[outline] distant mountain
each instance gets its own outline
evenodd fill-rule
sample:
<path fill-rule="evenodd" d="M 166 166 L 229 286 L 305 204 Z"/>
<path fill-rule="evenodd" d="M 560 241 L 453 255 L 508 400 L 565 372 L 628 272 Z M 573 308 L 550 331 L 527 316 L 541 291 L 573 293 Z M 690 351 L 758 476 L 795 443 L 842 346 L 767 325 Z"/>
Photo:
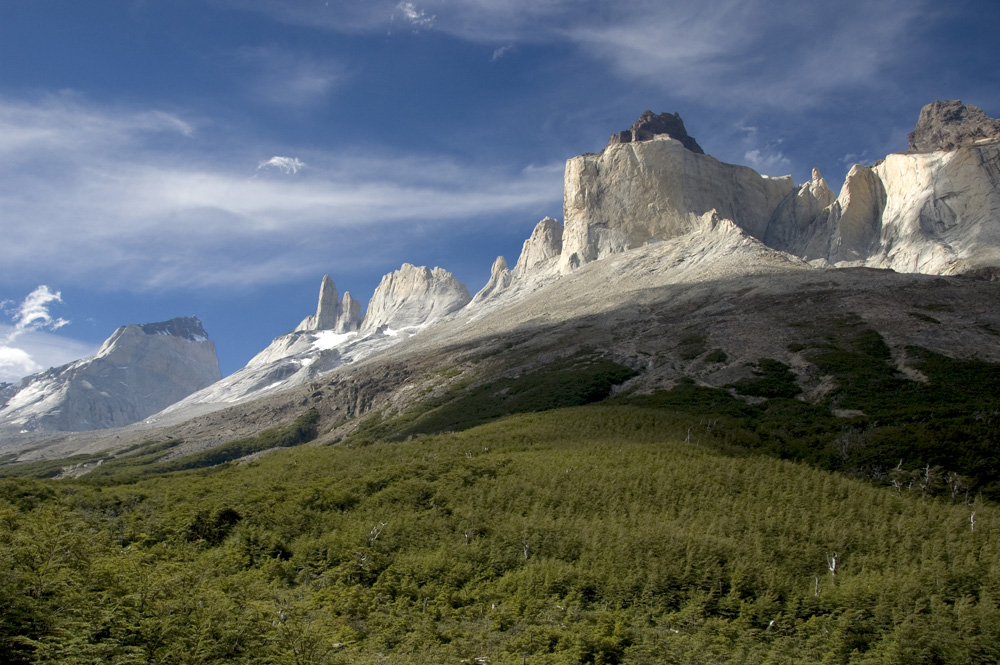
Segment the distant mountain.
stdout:
<path fill-rule="evenodd" d="M 0 394 L 0 431 L 8 434 L 47 431 L 81 431 L 120 427 L 136 422 L 218 380 L 220 375 L 214 346 L 197 317 L 184 317 L 162 322 L 120 327 L 105 341 L 96 355 L 27 377 L 17 384 L 5 386 Z"/>

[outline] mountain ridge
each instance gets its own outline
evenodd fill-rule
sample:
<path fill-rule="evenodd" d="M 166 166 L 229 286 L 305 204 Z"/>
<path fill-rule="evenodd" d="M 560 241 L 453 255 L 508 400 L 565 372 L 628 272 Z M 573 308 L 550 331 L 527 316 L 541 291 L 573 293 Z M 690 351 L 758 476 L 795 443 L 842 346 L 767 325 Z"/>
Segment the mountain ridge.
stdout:
<path fill-rule="evenodd" d="M 906 347 L 915 345 L 961 359 L 977 355 L 995 362 L 998 321 L 989 311 L 989 282 L 954 276 L 962 272 L 989 277 L 1000 265 L 996 179 L 990 161 L 996 146 L 986 141 L 945 151 L 893 154 L 873 166 L 855 165 L 837 197 L 816 169 L 808 182 L 796 187 L 790 177 L 770 178 L 692 150 L 668 132 L 637 132 L 634 125 L 628 141 L 611 139 L 602 152 L 567 160 L 565 225 L 549 217 L 536 224 L 513 269 L 498 256 L 487 284 L 473 297 L 446 270 L 406 265 L 384 278 L 364 317 L 350 316 L 357 329 L 338 333 L 344 308 L 328 275 L 322 279 L 318 309 L 292 332 L 279 337 L 238 372 L 133 427 L 127 439 L 157 431 L 200 432 L 188 446 L 192 451 L 262 427 L 268 418 L 287 417 L 305 405 L 325 403 L 331 382 L 352 385 L 345 403 L 320 415 L 334 430 L 381 405 L 395 412 L 419 401 L 420 390 L 438 390 L 421 372 L 453 357 L 457 347 L 501 350 L 522 345 L 526 334 L 548 341 L 536 361 L 567 356 L 586 346 L 574 329 L 590 330 L 600 353 L 640 372 L 623 389 L 648 391 L 669 388 L 685 376 L 707 386 L 724 387 L 751 378 L 761 357 L 789 365 L 805 399 L 823 400 L 831 385 L 809 358 L 784 347 L 804 343 L 796 335 L 781 333 L 781 312 L 807 320 L 811 311 L 800 303 L 879 302 L 853 310 L 838 304 L 843 317 L 858 316 L 886 339 L 899 373 L 919 376 L 907 360 Z M 927 302 L 900 303 L 876 294 L 879 288 L 926 294 Z M 107 441 L 67 436 L 57 447 L 97 449 Z M 618 312 L 633 337 L 611 334 L 610 312 Z M 928 315 L 920 307 L 940 307 L 949 297 L 955 302 L 947 317 Z M 481 371 L 511 372 L 502 360 L 479 360 Z M 354 380 L 376 366 L 393 379 Z M 743 309 L 744 303 L 779 309 L 773 317 Z M 654 340 L 657 324 L 659 320 L 678 340 Z M 740 323 L 757 331 L 758 340 L 741 332 Z M 712 351 L 717 360 L 690 362 Z M 692 323 L 684 327 L 672 317 L 688 317 Z M 206 433 L 225 423 L 223 433 Z"/>

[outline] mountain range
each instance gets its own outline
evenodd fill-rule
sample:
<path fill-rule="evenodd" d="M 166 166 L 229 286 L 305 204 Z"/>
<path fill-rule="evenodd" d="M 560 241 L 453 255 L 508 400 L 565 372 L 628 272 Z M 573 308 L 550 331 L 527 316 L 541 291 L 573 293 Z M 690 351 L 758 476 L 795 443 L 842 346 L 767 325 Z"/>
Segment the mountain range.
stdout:
<path fill-rule="evenodd" d="M 467 412 L 491 403 L 516 412 L 511 395 L 545 367 L 567 380 L 544 388 L 549 396 L 574 393 L 605 362 L 622 369 L 609 384 L 587 386 L 582 401 L 617 395 L 651 395 L 689 385 L 720 391 L 751 405 L 782 393 L 803 404 L 823 405 L 847 428 L 871 411 L 848 390 L 848 378 L 828 357 L 834 350 L 874 364 L 893 380 L 933 388 L 928 356 L 1000 363 L 1000 283 L 1000 123 L 973 106 L 947 100 L 923 108 L 906 152 L 889 155 L 873 165 L 854 165 L 837 195 L 815 169 L 809 182 L 797 186 L 789 176 L 774 178 L 706 156 L 677 114 L 644 113 L 631 128 L 612 135 L 602 151 L 569 159 L 565 170 L 563 223 L 547 217 L 536 225 L 512 268 L 498 256 L 487 284 L 474 296 L 447 271 L 405 264 L 380 282 L 363 317 L 360 303 L 323 276 L 316 311 L 253 358 L 242 370 L 220 380 L 214 350 L 196 319 L 120 328 L 95 357 L 42 373 L 4 390 L 0 413 L 5 461 L 26 461 L 118 450 L 144 441 L 175 440 L 170 457 L 194 454 L 293 420 L 308 408 L 317 412 L 319 441 L 335 441 L 396 417 L 398 433 L 442 429 L 466 421 Z M 143 372 L 121 381 L 113 374 L 143 365 Z M 152 398 L 133 405 L 139 392 Z"/>

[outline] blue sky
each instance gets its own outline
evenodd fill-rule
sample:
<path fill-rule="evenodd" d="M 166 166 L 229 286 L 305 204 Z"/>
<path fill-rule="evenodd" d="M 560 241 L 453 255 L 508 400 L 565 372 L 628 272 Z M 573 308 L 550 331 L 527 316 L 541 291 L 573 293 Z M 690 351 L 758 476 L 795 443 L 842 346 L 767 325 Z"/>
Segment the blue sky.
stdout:
<path fill-rule="evenodd" d="M 643 110 L 679 112 L 705 151 L 721 160 L 804 181 L 815 165 L 837 191 L 849 166 L 902 150 L 922 105 L 936 99 L 959 99 L 1000 116 L 1000 81 L 995 35 L 1000 23 L 1000 3 L 991 1 L 847 0 L 831 3 L 771 0 L 703 0 L 699 2 L 548 0 L 329 0 L 2 0 L 0 9 L 0 382 L 90 353 L 118 326 L 197 314 L 215 343 L 226 375 L 314 310 L 323 273 L 366 303 L 382 275 L 407 262 L 450 269 L 474 292 L 486 282 L 493 259 L 503 253 L 512 265 L 536 221 L 547 215 L 562 219 L 562 165 L 573 155 L 601 150 L 611 133 L 628 127 Z"/>

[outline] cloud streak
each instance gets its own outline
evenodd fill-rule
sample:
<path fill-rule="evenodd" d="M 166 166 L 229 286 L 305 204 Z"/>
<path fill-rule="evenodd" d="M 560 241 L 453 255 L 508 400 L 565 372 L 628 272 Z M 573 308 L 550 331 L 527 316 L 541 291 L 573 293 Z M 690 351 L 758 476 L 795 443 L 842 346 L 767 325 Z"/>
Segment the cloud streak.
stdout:
<path fill-rule="evenodd" d="M 241 6 L 292 23 L 341 32 L 370 32 L 383 29 L 397 15 L 414 26 L 439 31 L 465 40 L 493 45 L 494 60 L 514 43 L 560 43 L 574 46 L 582 55 L 603 63 L 620 75 L 701 102 L 713 99 L 721 106 L 736 102 L 761 107 L 809 107 L 843 91 L 845 87 L 873 87 L 886 80 L 891 66 L 905 61 L 922 27 L 928 23 L 929 0 L 847 0 L 837 3 L 803 3 L 797 0 L 705 0 L 696 4 L 682 1 L 622 0 L 612 4 L 591 0 L 425 0 L 420 3 L 379 0 L 364 3 L 332 2 L 313 8 L 272 0 L 258 0 Z"/>
<path fill-rule="evenodd" d="M 286 174 L 296 174 L 300 170 L 306 167 L 306 164 L 297 158 L 281 156 L 274 156 L 269 159 L 259 162 L 256 171 L 276 169 Z"/>
<path fill-rule="evenodd" d="M 275 47 L 242 48 L 236 55 L 247 69 L 251 80 L 250 89 L 253 97 L 268 104 L 281 107 L 300 108 L 316 105 L 328 98 L 339 85 L 349 77 L 347 71 L 339 62 L 296 53 Z"/>
<path fill-rule="evenodd" d="M 207 139 L 178 117 L 146 111 L 114 111 L 107 116 L 75 102 L 56 110 L 51 100 L 41 105 L 40 121 L 25 105 L 0 102 L 0 118 L 7 118 L 0 143 L 26 125 L 39 138 L 15 144 L 8 139 L 5 160 L 0 163 L 0 200 L 9 234 L 0 248 L 0 276 L 45 275 L 46 280 L 76 280 L 86 285 L 134 290 L 267 284 L 320 272 L 334 260 L 346 268 L 387 251 L 392 243 L 420 241 L 471 223 L 524 223 L 558 211 L 561 206 L 561 172 L 539 172 L 500 167 L 475 167 L 450 158 L 366 151 L 312 152 L 295 157 L 251 158 L 246 149 L 204 150 Z M 103 127 L 101 148 L 80 125 Z M 295 178 L 254 177 L 267 171 L 285 173 Z"/>

